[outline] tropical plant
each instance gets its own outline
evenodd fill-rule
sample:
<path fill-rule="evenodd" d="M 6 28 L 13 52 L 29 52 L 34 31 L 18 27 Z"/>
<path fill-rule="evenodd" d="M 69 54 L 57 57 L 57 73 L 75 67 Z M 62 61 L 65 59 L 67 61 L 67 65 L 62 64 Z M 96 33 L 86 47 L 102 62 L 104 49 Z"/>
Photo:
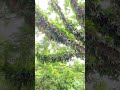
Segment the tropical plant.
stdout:
<path fill-rule="evenodd" d="M 36 2 L 35 17 L 36 32 L 35 51 L 35 59 L 36 57 L 35 64 L 35 89 L 38 90 L 84 90 L 85 88 L 85 81 L 84 77 L 85 73 L 85 68 L 84 64 L 80 64 L 80 62 L 74 62 L 74 64 L 66 64 L 75 56 L 77 60 L 79 58 L 83 59 L 84 58 L 85 50 L 85 44 L 84 17 L 84 7 L 85 3 L 81 1 L 73 0 L 47 0 L 46 4 L 48 5 L 48 8 L 45 10 L 42 9 L 39 4 L 43 4 L 39 2 Z M 62 2 L 63 6 L 61 8 L 60 2 Z M 39 40 L 40 36 L 43 39 Z"/>

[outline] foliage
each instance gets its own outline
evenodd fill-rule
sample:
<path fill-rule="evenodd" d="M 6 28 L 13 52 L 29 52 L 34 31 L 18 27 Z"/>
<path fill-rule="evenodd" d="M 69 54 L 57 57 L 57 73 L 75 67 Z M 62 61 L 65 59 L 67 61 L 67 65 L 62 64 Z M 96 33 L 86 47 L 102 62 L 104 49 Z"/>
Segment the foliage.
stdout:
<path fill-rule="evenodd" d="M 15 33 L 11 36 L 11 40 L 7 40 L 2 42 L 0 42 L 1 50 L 1 52 L 0 52 L 2 56 L 1 57 L 0 61 L 3 63 L 0 64 L 1 68 L 1 71 L 5 77 L 4 78 L 6 82 L 12 81 L 11 82 L 11 83 L 13 87 L 13 88 L 17 89 L 18 86 L 19 89 L 29 85 L 30 85 L 34 84 L 29 82 L 34 82 L 34 66 L 33 61 L 30 60 L 35 60 L 34 59 L 34 55 L 32 54 L 33 46 L 30 42 L 26 42 L 29 41 L 33 42 L 31 41 L 33 41 L 31 38 L 33 32 L 32 32 L 31 28 L 27 25 L 22 25 L 24 26 L 20 28 L 21 32 L 17 33 Z M 30 50 L 27 48 L 31 48 Z M 15 87 L 13 86 L 14 84 L 15 86 Z M 28 62 L 29 59 L 30 61 Z M 27 36 L 28 35 L 30 36 Z M 18 38 L 15 38 L 16 37 Z M 24 38 L 26 39 L 23 39 Z M 6 81 L 7 80 L 9 81 Z"/>
<path fill-rule="evenodd" d="M 84 32 L 84 27 L 80 24 L 79 26 L 78 19 L 76 19 L 77 15 L 76 17 L 74 16 L 78 14 L 74 14 L 76 13 L 72 12 L 72 9 L 70 5 L 68 6 L 66 5 L 65 7 L 70 9 L 71 10 L 65 9 L 66 13 L 62 11 L 61 7 L 58 5 L 56 1 L 52 0 L 50 0 L 48 6 L 49 4 L 49 8 L 45 11 L 44 12 L 41 8 L 40 9 L 38 5 L 36 5 L 36 14 L 35 12 L 36 20 L 36 26 L 39 30 L 41 32 L 45 33 L 47 37 L 53 41 L 64 44 L 68 46 L 69 46 L 75 50 L 75 54 L 80 57 L 81 55 L 83 56 L 85 55 L 83 55 L 85 51 L 84 48 L 84 40 L 85 42 L 84 35 L 85 37 Z M 55 19 L 50 19 L 50 17 L 54 12 L 55 14 Z M 67 12 L 68 15 L 68 13 L 72 13 L 72 15 L 68 18 L 65 16 Z M 80 8 L 78 9 L 82 8 L 80 7 L 85 8 L 81 6 L 75 6 L 79 3 L 75 3 L 77 4 L 73 7 L 76 8 Z M 81 22 L 83 22 L 84 17 L 83 19 L 81 16 Z M 76 2 L 76 1 L 73 0 L 73 2 L 70 3 Z M 80 12 L 83 14 L 84 14 L 84 12 Z M 68 0 L 69 3 L 71 2 Z M 54 2 L 55 4 L 52 3 Z"/>
<path fill-rule="evenodd" d="M 35 64 L 35 89 L 38 90 L 84 90 L 85 88 L 85 78 L 84 80 L 85 71 L 84 64 L 81 64 L 77 62 L 75 62 L 73 66 L 67 66 L 68 61 L 71 60 L 72 57 L 83 58 L 84 58 L 85 49 L 84 44 L 85 40 L 84 29 L 84 17 L 79 16 L 76 10 L 76 8 L 78 8 L 82 15 L 83 16 L 84 16 L 84 2 L 79 2 L 75 0 L 62 0 L 64 3 L 62 8 L 59 4 L 59 2 L 61 2 L 61 0 L 48 0 L 48 7 L 46 10 L 42 10 L 42 8 L 40 8 L 39 3 L 36 3 L 36 7 L 35 12 L 36 10 L 35 17 L 36 32 L 35 51 L 35 59 L 36 57 Z M 38 41 L 37 38 L 38 37 L 42 36 L 42 34 L 44 34 L 46 35 L 42 38 L 43 39 Z M 37 34 L 40 32 L 41 32 L 41 34 Z M 75 5 L 72 3 L 76 3 Z M 81 10 L 82 7 L 82 12 Z M 69 14 L 70 12 L 70 16 Z"/>
<path fill-rule="evenodd" d="M 47 62 L 43 64 L 41 63 L 37 60 L 36 61 L 36 73 L 35 71 L 36 75 L 35 80 L 36 80 L 35 87 L 36 85 L 35 89 L 38 90 L 43 90 L 41 89 L 50 90 L 83 90 L 85 89 L 84 86 L 85 88 L 84 84 L 85 86 L 84 82 L 85 84 L 84 75 L 84 64 L 82 65 L 77 62 L 73 65 L 75 66 L 69 67 L 68 65 L 67 67 L 65 63 L 57 62 L 53 63 Z"/>
<path fill-rule="evenodd" d="M 33 41 L 34 35 L 34 25 L 32 20 L 33 20 L 34 15 L 33 11 L 31 14 L 31 10 L 34 10 L 34 5 L 32 0 L 28 0 L 30 1 L 28 2 L 21 0 L 1 0 L 0 2 L 2 2 L 3 3 L 2 8 L 4 13 L 0 14 L 0 19 L 7 20 L 8 20 L 8 26 L 11 19 L 11 18 L 15 18 L 17 20 L 20 16 L 23 20 L 24 18 L 24 24 L 23 22 L 20 28 L 19 26 L 16 30 L 16 33 L 14 33 L 8 37 L 6 38 L 5 36 L 4 40 L 0 40 L 0 76 L 0 80 L 2 80 L 4 85 L 2 86 L 1 84 L 0 88 L 3 90 L 25 90 L 30 89 L 28 90 L 33 90 L 34 86 L 33 84 L 34 82 L 34 44 L 33 46 L 34 40 Z M 9 32 L 4 33 L 7 34 L 10 32 L 11 28 L 10 28 Z M 13 24 L 11 24 L 11 27 L 14 27 Z M 7 25 L 4 26 L 7 27 Z"/>
<path fill-rule="evenodd" d="M 86 72 L 87 72 L 86 76 L 88 76 L 89 72 L 93 72 L 94 70 L 99 71 L 100 75 L 106 75 L 111 76 L 117 79 L 120 74 L 119 70 L 120 66 L 119 67 L 120 59 L 120 40 L 119 27 L 120 21 L 119 19 L 120 15 L 118 14 L 120 5 L 116 2 L 118 2 L 118 0 L 112 1 L 113 0 L 109 0 L 105 3 L 109 3 L 110 1 L 110 5 L 108 7 L 104 8 L 104 6 L 101 6 L 104 1 L 104 0 L 102 1 L 98 0 L 94 1 L 86 0 L 86 20 L 85 25 L 87 26 L 86 29 L 86 49 L 87 47 L 86 54 Z M 92 59 L 93 61 L 90 60 Z"/>

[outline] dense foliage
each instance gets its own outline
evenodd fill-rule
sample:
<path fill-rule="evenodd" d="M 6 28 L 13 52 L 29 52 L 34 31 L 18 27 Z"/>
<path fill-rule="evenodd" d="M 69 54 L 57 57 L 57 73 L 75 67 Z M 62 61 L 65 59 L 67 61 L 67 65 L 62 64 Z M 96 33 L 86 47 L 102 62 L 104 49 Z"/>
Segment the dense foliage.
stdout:
<path fill-rule="evenodd" d="M 84 2 L 75 0 L 47 0 L 46 4 L 48 5 L 47 9 L 43 10 L 44 9 L 40 7 L 42 3 L 36 1 L 35 19 L 36 29 L 35 49 L 36 60 L 35 61 L 35 82 L 35 89 L 38 90 L 84 90 L 85 88 L 85 76 L 84 78 L 85 72 L 85 65 L 77 61 L 71 61 L 72 63 L 70 63 L 70 61 L 73 57 L 77 58 L 74 60 L 78 60 L 78 58 L 84 59 L 85 48 L 84 44 L 85 40 L 84 29 Z M 60 2 L 62 2 L 62 5 L 60 5 Z"/>
<path fill-rule="evenodd" d="M 36 77 L 35 81 L 36 79 L 35 89 L 38 90 L 45 90 L 43 89 L 48 90 L 80 90 L 78 89 L 84 90 L 85 88 L 84 72 L 84 64 L 80 64 L 77 62 L 73 65 L 75 66 L 70 67 L 68 66 L 64 63 L 59 62 L 51 63 L 45 62 L 47 63 L 42 64 L 36 60 Z"/>

